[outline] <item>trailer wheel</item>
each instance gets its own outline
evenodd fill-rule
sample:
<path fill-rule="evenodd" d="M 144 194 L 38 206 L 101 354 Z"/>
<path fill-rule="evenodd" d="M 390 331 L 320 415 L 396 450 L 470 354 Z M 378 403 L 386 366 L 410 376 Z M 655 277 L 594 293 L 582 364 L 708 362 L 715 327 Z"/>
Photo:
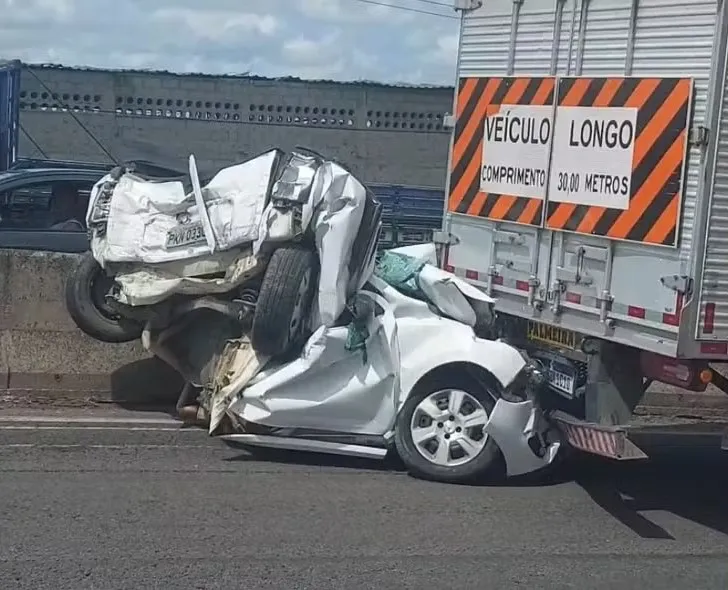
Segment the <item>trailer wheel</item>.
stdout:
<path fill-rule="evenodd" d="M 130 342 L 142 336 L 143 325 L 138 322 L 118 316 L 105 302 L 105 297 L 114 281 L 107 276 L 90 251 L 83 255 L 79 263 L 66 281 L 65 290 L 65 301 L 67 309 L 74 322 L 81 331 L 95 339 L 103 342 L 116 343 Z"/>
<path fill-rule="evenodd" d="M 434 378 L 424 387 L 412 393 L 403 406 L 398 415 L 395 428 L 395 441 L 396 449 L 410 474 L 423 479 L 452 483 L 472 483 L 493 474 L 500 465 L 500 452 L 494 440 L 486 434 L 483 430 L 495 405 L 495 396 L 475 380 L 466 375 L 455 376 L 450 374 Z"/>
<path fill-rule="evenodd" d="M 315 252 L 302 246 L 295 245 L 278 248 L 272 255 L 263 277 L 256 305 L 251 334 L 251 342 L 254 349 L 262 354 L 273 357 L 287 353 L 295 346 L 302 344 L 309 314 L 316 289 L 317 268 L 318 264 Z"/>

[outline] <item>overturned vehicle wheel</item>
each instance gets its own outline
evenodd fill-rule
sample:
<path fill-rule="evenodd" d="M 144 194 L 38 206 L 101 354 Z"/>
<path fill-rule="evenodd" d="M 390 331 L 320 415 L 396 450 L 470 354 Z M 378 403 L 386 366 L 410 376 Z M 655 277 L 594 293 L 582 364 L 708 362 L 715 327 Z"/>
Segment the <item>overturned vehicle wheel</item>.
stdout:
<path fill-rule="evenodd" d="M 446 379 L 433 379 L 426 386 L 412 393 L 403 406 L 397 418 L 395 433 L 395 441 L 397 452 L 411 475 L 425 479 L 451 483 L 472 483 L 494 474 L 500 463 L 500 453 L 495 441 L 483 430 L 496 403 L 493 395 L 474 379 L 464 375 L 457 377 L 450 376 Z"/>
<path fill-rule="evenodd" d="M 87 252 L 67 280 L 65 288 L 65 300 L 67 309 L 72 319 L 79 329 L 96 340 L 112 343 L 120 343 L 132 341 L 139 338 L 144 330 L 141 323 L 119 316 L 107 303 L 105 299 L 113 283 L 113 279 L 108 277 L 90 252 Z"/>
<path fill-rule="evenodd" d="M 272 255 L 263 277 L 258 297 L 252 326 L 251 341 L 253 348 L 260 353 L 272 357 L 282 355 L 301 344 L 306 336 L 306 328 L 316 289 L 318 265 L 316 253 L 311 249 L 297 245 L 278 248 Z"/>

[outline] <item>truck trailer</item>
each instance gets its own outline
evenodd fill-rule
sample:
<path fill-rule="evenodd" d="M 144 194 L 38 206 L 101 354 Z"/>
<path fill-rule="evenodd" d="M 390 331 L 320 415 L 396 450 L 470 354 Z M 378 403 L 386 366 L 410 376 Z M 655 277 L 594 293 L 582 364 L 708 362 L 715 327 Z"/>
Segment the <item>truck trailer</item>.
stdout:
<path fill-rule="evenodd" d="M 727 5 L 720 0 L 457 0 L 453 4 L 461 16 L 454 106 L 446 122 L 452 129 L 443 231 L 437 235 L 443 267 L 496 297 L 502 335 L 523 347 L 542 365 L 557 407 L 553 414 L 574 447 L 618 459 L 645 456 L 627 438 L 633 411 L 652 382 L 660 382 L 692 391 L 704 391 L 709 384 L 728 392 L 719 364 L 728 362 L 728 97 L 726 91 Z"/>

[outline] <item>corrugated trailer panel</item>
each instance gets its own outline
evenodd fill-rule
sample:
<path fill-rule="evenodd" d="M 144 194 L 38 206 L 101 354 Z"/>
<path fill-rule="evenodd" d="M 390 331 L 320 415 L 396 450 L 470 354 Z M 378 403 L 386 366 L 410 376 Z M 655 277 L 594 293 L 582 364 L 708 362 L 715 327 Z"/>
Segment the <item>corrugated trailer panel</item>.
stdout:
<path fill-rule="evenodd" d="M 712 179 L 711 195 L 707 228 L 704 245 L 696 243 L 696 248 L 704 256 L 702 280 L 699 286 L 700 304 L 696 314 L 698 320 L 695 329 L 695 335 L 700 340 L 698 352 L 728 355 L 728 99 L 725 58 L 723 54 L 721 75 L 724 79 L 719 105 L 716 111 L 716 120 L 711 127 L 710 131 L 717 134 L 715 144 L 710 146 L 709 157 L 714 158 L 714 172 Z"/>
<path fill-rule="evenodd" d="M 448 250 L 447 266 L 497 296 L 500 311 L 629 344 L 671 356 L 679 355 L 678 347 L 695 350 L 694 340 L 683 346 L 685 332 L 693 338 L 695 325 L 684 318 L 678 327 L 683 298 L 675 289 L 681 287 L 680 277 L 695 277 L 693 240 L 704 238 L 695 221 L 705 201 L 698 198 L 705 165 L 700 145 L 688 149 L 683 181 L 679 226 L 670 231 L 669 209 L 649 212 L 665 229 L 651 231 L 647 238 L 676 246 L 658 246 L 586 235 L 581 227 L 592 227 L 596 224 L 580 223 L 584 215 L 596 215 L 591 209 L 579 206 L 571 213 L 582 217 L 561 220 L 546 218 L 547 225 L 561 224 L 571 231 L 553 231 L 483 219 L 471 205 L 466 214 L 450 213 L 446 229 L 457 239 Z M 602 0 L 580 1 L 526 0 L 521 3 L 504 0 L 490 0 L 463 17 L 458 77 L 541 77 L 555 74 L 561 82 L 565 77 L 604 77 L 675 78 L 670 89 L 684 89 L 686 83 L 694 85 L 683 139 L 694 125 L 711 126 L 706 120 L 711 66 L 719 48 L 713 46 L 718 4 L 710 0 L 689 0 L 679 3 L 672 0 Z M 562 285 L 557 304 L 552 303 L 555 281 Z M 728 335 L 728 278 L 726 274 L 726 327 Z M 448 180 L 452 207 L 453 178 Z M 663 206 L 677 208 L 678 198 Z"/>

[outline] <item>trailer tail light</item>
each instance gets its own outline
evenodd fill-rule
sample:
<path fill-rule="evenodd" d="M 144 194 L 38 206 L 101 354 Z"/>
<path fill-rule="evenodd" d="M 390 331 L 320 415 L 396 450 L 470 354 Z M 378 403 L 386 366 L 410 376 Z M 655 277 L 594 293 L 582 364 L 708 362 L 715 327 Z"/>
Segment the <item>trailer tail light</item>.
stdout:
<path fill-rule="evenodd" d="M 449 264 L 450 246 L 446 245 L 443 252 L 443 268 L 446 272 L 455 273 L 455 268 Z"/>
<path fill-rule="evenodd" d="M 667 313 L 663 313 L 663 317 L 662 319 L 663 323 L 674 326 L 679 326 L 680 322 L 680 315 L 681 315 L 684 302 L 684 297 L 682 293 L 678 293 L 676 300 L 675 312 L 673 314 Z"/>
<path fill-rule="evenodd" d="M 581 295 L 577 293 L 570 292 L 566 292 L 565 295 L 565 300 L 570 303 L 575 304 L 581 304 Z"/>
<path fill-rule="evenodd" d="M 643 377 L 692 391 L 704 391 L 712 379 L 712 373 L 705 361 L 695 360 L 683 360 L 667 357 L 650 352 L 642 351 L 641 356 L 641 368 Z"/>
<path fill-rule="evenodd" d="M 646 315 L 646 311 L 645 308 L 634 306 L 628 306 L 627 313 L 628 316 L 640 319 L 645 319 Z"/>

